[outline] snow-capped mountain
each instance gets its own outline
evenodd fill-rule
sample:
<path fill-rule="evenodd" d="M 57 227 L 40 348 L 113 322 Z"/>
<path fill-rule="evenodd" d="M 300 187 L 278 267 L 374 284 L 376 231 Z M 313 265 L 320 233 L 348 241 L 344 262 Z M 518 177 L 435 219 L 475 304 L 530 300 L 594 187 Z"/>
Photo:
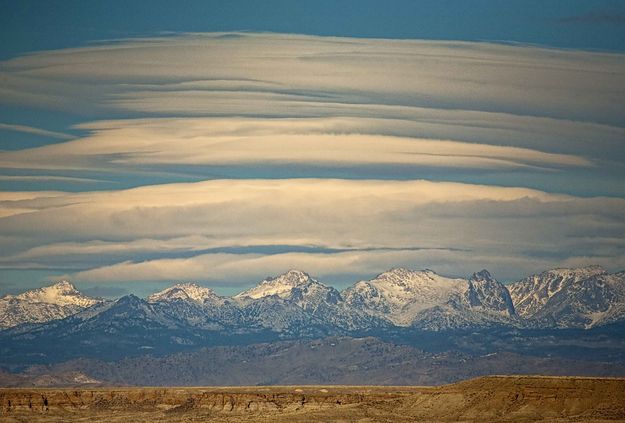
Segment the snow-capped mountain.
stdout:
<path fill-rule="evenodd" d="M 340 293 L 334 288 L 323 284 L 319 282 L 306 273 L 298 270 L 291 270 L 274 278 L 268 278 L 262 281 L 256 286 L 232 297 L 242 304 L 248 304 L 264 298 L 273 297 L 294 305 L 314 315 L 318 309 L 324 305 L 332 306 L 336 305 L 342 301 Z"/>
<path fill-rule="evenodd" d="M 511 326 L 518 327 L 523 325 L 516 315 L 509 293 L 506 287 L 491 276 L 488 271 L 483 270 L 472 275 L 468 280 L 463 282 L 460 293 L 453 292 L 445 302 L 418 312 L 413 321 L 412 326 L 421 329 L 435 331 L 454 329 L 460 329 L 483 328 L 495 326 Z"/>
<path fill-rule="evenodd" d="M 212 346 L 269 343 L 279 340 L 299 340 L 332 336 L 366 337 L 371 336 L 388 337 L 398 342 L 414 342 L 438 348 L 443 345 L 482 350 L 482 342 L 508 346 L 511 336 L 520 348 L 520 342 L 527 342 L 529 350 L 553 348 L 552 338 L 576 336 L 557 328 L 573 328 L 580 337 L 583 330 L 603 326 L 594 336 L 598 337 L 621 333 L 625 323 L 625 272 L 609 274 L 599 268 L 557 269 L 527 278 L 508 287 L 500 283 L 485 270 L 475 273 L 469 279 L 443 277 L 430 270 L 391 269 L 368 281 L 360 281 L 341 292 L 318 281 L 301 271 L 292 271 L 266 280 L 234 297 L 221 297 L 211 290 L 192 283 L 178 284 L 142 299 L 130 294 L 113 301 L 91 299 L 81 294 L 68 282 L 0 299 L 0 316 L 4 325 L 0 331 L 0 342 L 3 362 L 38 364 L 81 358 L 113 360 L 148 354 L 157 356 Z M 534 338 L 535 328 L 545 329 L 548 337 Z M 592 348 L 584 344 L 576 348 Z"/>
<path fill-rule="evenodd" d="M 399 268 L 382 273 L 370 281 L 362 281 L 345 290 L 342 294 L 348 304 L 353 308 L 363 310 L 372 315 L 387 320 L 394 325 L 406 327 L 410 326 L 433 330 L 437 330 L 475 326 L 487 326 L 491 324 L 513 323 L 510 318 L 514 316 L 514 311 L 508 292 L 504 286 L 492 278 L 486 270 L 473 275 L 470 280 L 443 277 L 430 270 L 415 271 Z"/>
<path fill-rule="evenodd" d="M 202 304 L 207 301 L 211 301 L 218 300 L 219 298 L 212 289 L 202 287 L 195 283 L 179 283 L 151 295 L 147 298 L 148 302 L 168 301 L 177 299 L 193 301 Z"/>
<path fill-rule="evenodd" d="M 64 280 L 49 286 L 28 291 L 18 295 L 14 296 L 9 295 L 5 297 L 9 299 L 13 298 L 33 303 L 43 303 L 54 304 L 62 306 L 69 305 L 73 305 L 84 308 L 92 305 L 102 300 L 100 300 L 86 296 L 80 292 L 69 282 Z"/>
<path fill-rule="evenodd" d="M 286 298 L 292 295 L 292 289 L 313 285 L 319 285 L 318 281 L 312 278 L 305 272 L 297 270 L 289 270 L 289 271 L 276 277 L 268 277 L 255 286 L 234 296 L 235 299 L 243 300 L 250 299 L 257 299 L 269 296 L 275 295 L 281 298 Z"/>
<path fill-rule="evenodd" d="M 517 313 L 526 320 L 538 326 L 544 326 L 565 328 L 576 327 L 588 328 L 617 321 L 625 318 L 625 273 L 608 274 L 604 269 L 598 266 L 590 266 L 576 269 L 555 269 L 531 276 L 508 286 Z"/>
<path fill-rule="evenodd" d="M 232 298 L 220 297 L 211 290 L 195 284 L 178 284 L 148 297 L 148 302 L 165 314 L 185 321 L 193 327 L 212 330 L 241 330 L 246 331 L 271 330 L 285 335 L 321 333 L 316 328 L 324 327 L 324 323 L 305 310 L 302 302 L 306 301 L 300 292 L 325 286 L 319 283 L 303 272 L 294 270 L 273 278 L 267 278 L 256 286 Z M 296 302 L 295 297 L 301 300 Z"/>
<path fill-rule="evenodd" d="M 15 326 L 25 323 L 41 323 L 64 318 L 101 302 L 102 300 L 86 296 L 79 292 L 69 281 L 62 281 L 53 285 L 28 291 L 17 295 L 10 295 L 0 298 L 0 328 L 6 328 Z"/>
<path fill-rule="evenodd" d="M 82 311 L 71 317 L 76 321 L 80 321 L 81 330 L 87 329 L 112 334 L 118 333 L 131 328 L 135 328 L 144 329 L 152 327 L 173 329 L 178 327 L 185 326 L 178 318 L 169 316 L 153 305 L 138 297 L 131 295 L 124 296 L 113 302 Z"/>
<path fill-rule="evenodd" d="M 352 308 L 344 301 L 338 290 L 319 282 L 306 273 L 298 270 L 291 270 L 277 277 L 264 279 L 258 285 L 239 294 L 234 297 L 242 306 L 246 316 L 252 321 L 272 329 L 287 328 L 291 331 L 306 328 L 316 328 L 325 327 L 323 331 L 329 333 L 335 333 L 339 330 L 347 331 L 384 326 L 384 321 L 370 316 L 361 310 Z"/>
<path fill-rule="evenodd" d="M 500 283 L 486 270 L 475 273 L 468 279 L 444 277 L 431 270 L 416 271 L 400 268 L 389 270 L 368 281 L 359 281 L 341 292 L 318 281 L 302 271 L 292 270 L 275 277 L 265 279 L 255 286 L 232 297 L 219 296 L 212 290 L 193 283 L 180 283 L 151 295 L 145 300 L 128 295 L 116 301 L 105 301 L 83 296 L 68 281 L 0 299 L 0 327 L 6 329 L 25 323 L 36 324 L 59 321 L 105 331 L 131 323 L 137 328 L 195 331 L 206 331 L 223 334 L 254 334 L 270 332 L 280 337 L 317 336 L 407 328 L 437 331 L 451 329 L 485 328 L 494 326 L 556 328 L 589 328 L 625 320 L 625 272 L 610 274 L 597 266 L 574 269 L 556 269 L 532 276 L 507 286 Z M 29 325 L 18 331 L 32 330 Z"/>
<path fill-rule="evenodd" d="M 212 330 L 222 330 L 228 328 L 237 328 L 244 325 L 241 311 L 236 301 L 226 297 L 219 296 L 211 289 L 200 286 L 194 283 L 180 283 L 149 296 L 147 301 L 164 314 L 186 322 L 189 326 Z"/>
<path fill-rule="evenodd" d="M 14 346 L 13 356 L 19 356 L 24 351 L 35 351 L 33 360 L 46 360 L 52 357 L 77 358 L 87 355 L 107 359 L 114 359 L 151 353 L 160 353 L 185 350 L 200 345 L 206 345 L 211 339 L 207 334 L 215 333 L 210 330 L 202 330 L 189 324 L 185 319 L 171 314 L 159 303 L 150 303 L 133 295 L 126 295 L 114 301 L 108 301 L 96 304 L 64 319 L 54 320 L 43 324 L 19 326 L 0 332 L 0 336 L 6 343 Z M 12 355 L 8 352 L 8 360 Z"/>
<path fill-rule="evenodd" d="M 343 291 L 342 295 L 351 307 L 364 310 L 370 314 L 385 319 L 398 326 L 410 326 L 419 312 L 447 302 L 451 295 L 461 293 L 465 281 L 458 279 L 451 279 L 439 276 L 430 270 L 414 271 L 402 268 L 396 268 L 383 273 L 369 281 L 360 281 Z"/>

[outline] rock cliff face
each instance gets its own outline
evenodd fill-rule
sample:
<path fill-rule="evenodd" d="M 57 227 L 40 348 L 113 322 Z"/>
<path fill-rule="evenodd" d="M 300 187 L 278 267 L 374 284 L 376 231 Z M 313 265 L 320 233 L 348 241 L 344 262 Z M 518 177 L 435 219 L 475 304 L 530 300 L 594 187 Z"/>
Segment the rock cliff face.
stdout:
<path fill-rule="evenodd" d="M 94 422 L 149 421 L 189 421 L 201 419 L 228 421 L 300 422 L 317 420 L 322 421 L 441 421 L 492 422 L 511 421 L 625 421 L 625 379 L 557 378 L 512 376 L 480 378 L 442 387 L 339 387 L 333 386 L 210 388 L 135 388 L 54 390 L 48 389 L 0 390 L 0 417 L 9 421 L 58 421 L 83 419 Z"/>
<path fill-rule="evenodd" d="M 492 313 L 499 314 L 503 317 L 512 317 L 516 316 L 515 308 L 509 292 L 505 285 L 496 280 L 487 270 L 483 270 L 472 275 L 468 282 L 468 286 L 464 296 L 464 302 L 470 307 L 475 308 L 487 313 Z"/>
<path fill-rule="evenodd" d="M 120 389 L 98 389 L 46 390 L 0 391 L 0 402 L 3 415 L 9 415 L 13 413 L 26 412 L 38 413 L 88 410 L 113 412 L 126 410 L 143 411 L 167 410 L 176 412 L 198 410 L 220 413 L 259 413 L 275 411 L 292 411 L 304 408 L 355 404 L 363 401 L 363 394 L 358 392 L 340 391 L 329 394 L 328 389 L 321 388 L 304 393 L 304 389 L 248 388 L 233 388 L 229 389 L 209 388 L 181 389 L 155 388 L 124 388 Z"/>

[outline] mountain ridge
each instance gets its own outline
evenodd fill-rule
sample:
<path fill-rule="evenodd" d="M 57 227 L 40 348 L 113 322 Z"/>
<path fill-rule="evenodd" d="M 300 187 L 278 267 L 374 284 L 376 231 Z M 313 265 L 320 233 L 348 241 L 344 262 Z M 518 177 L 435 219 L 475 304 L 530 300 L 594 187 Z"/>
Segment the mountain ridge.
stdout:
<path fill-rule="evenodd" d="M 429 269 L 413 270 L 399 267 L 388 270 L 367 281 L 359 281 L 341 291 L 319 281 L 302 271 L 292 269 L 278 276 L 266 278 L 254 286 L 230 297 L 217 295 L 213 290 L 194 283 L 179 283 L 150 295 L 144 300 L 132 295 L 109 301 L 84 296 L 70 282 L 64 281 L 17 295 L 9 295 L 0 299 L 0 328 L 7 329 L 25 324 L 42 324 L 74 316 L 85 321 L 104 315 L 110 307 L 118 307 L 120 301 L 140 316 L 147 312 L 156 322 L 167 322 L 170 327 L 184 326 L 206 330 L 273 331 L 288 336 L 338 335 L 353 331 L 372 330 L 388 327 L 412 327 L 425 330 L 442 330 L 493 326 L 528 327 L 587 328 L 625 320 L 625 272 L 610 274 L 598 265 L 571 269 L 554 269 L 530 276 L 508 285 L 500 283 L 486 269 L 473 273 L 468 279 L 444 277 Z"/>

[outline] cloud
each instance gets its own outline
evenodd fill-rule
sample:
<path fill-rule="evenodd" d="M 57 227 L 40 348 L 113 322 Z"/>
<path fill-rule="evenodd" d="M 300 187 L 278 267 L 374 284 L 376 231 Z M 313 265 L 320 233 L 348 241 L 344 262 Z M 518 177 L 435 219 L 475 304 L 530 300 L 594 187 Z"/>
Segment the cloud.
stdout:
<path fill-rule="evenodd" d="M 221 166 L 244 165 L 323 165 L 333 167 L 344 167 L 370 165 L 387 166 L 411 166 L 489 169 L 591 166 L 591 162 L 585 158 L 567 154 L 548 153 L 526 148 L 392 135 L 385 134 L 386 127 L 393 123 L 385 120 L 366 124 L 363 119 L 347 118 L 287 119 L 205 119 L 147 119 L 127 121 L 100 122 L 80 127 L 94 131 L 90 136 L 69 142 L 0 154 L 0 166 L 5 168 L 100 169 L 135 169 L 139 166 L 156 165 L 198 165 Z"/>
<path fill-rule="evenodd" d="M 516 183 L 548 190 L 581 187 L 578 174 L 610 181 L 603 185 L 616 192 L 623 174 L 625 117 L 625 55 L 484 43 L 411 40 L 359 39 L 278 34 L 241 33 L 233 37 L 210 33 L 119 41 L 80 48 L 36 53 L 0 62 L 1 101 L 91 115 L 95 120 L 77 127 L 89 134 L 71 141 L 29 149 L 0 153 L 1 168 L 72 171 L 72 176 L 91 178 L 93 172 L 107 173 L 105 179 L 123 179 L 135 174 L 144 177 L 183 168 L 197 176 L 191 180 L 219 177 L 331 177 L 366 178 L 374 167 L 377 177 L 424 178 L 437 168 L 442 179 L 497 184 L 519 173 L 532 176 L 516 178 Z M 557 179 L 535 175 L 535 171 L 561 171 Z M 150 180 L 152 184 L 182 179 L 171 175 Z M 111 115 L 124 118 L 115 120 L 97 120 Z M 586 183 L 596 192 L 600 186 Z"/>
<path fill-rule="evenodd" d="M 118 281 L 132 282 L 177 281 L 181 280 L 200 281 L 219 286 L 243 286 L 258 282 L 265 277 L 279 274 L 293 268 L 302 269 L 330 284 L 342 285 L 373 276 L 395 266 L 401 266 L 418 269 L 431 268 L 442 274 L 468 277 L 470 273 L 487 266 L 503 282 L 554 266 L 554 260 L 496 254 L 481 254 L 444 250 L 403 250 L 395 251 L 375 250 L 326 254 L 304 253 L 287 253 L 270 255 L 250 254 L 208 254 L 182 259 L 158 259 L 139 262 L 124 262 L 72 274 L 67 276 L 88 283 Z M 565 265 L 581 266 L 596 262 L 609 268 L 625 264 L 625 256 L 610 259 L 587 256 L 571 258 L 557 263 Z"/>
<path fill-rule="evenodd" d="M 417 263 L 424 254 L 412 251 L 361 251 L 330 254 L 290 253 L 269 255 L 249 254 L 234 255 L 230 254 L 211 254 L 201 255 L 186 259 L 171 259 L 151 260 L 137 263 L 125 262 L 73 274 L 73 278 L 87 282 L 92 282 L 116 280 L 121 281 L 137 281 L 198 280 L 216 283 L 226 282 L 230 285 L 240 285 L 252 283 L 265 276 L 279 274 L 292 268 L 303 269 L 319 277 L 338 277 L 342 279 L 346 276 L 375 274 L 383 270 L 397 265 Z"/>
<path fill-rule="evenodd" d="M 52 131 L 42 129 L 30 126 L 12 124 L 0 123 L 0 130 L 7 130 L 27 133 L 49 137 L 61 139 L 71 139 L 75 137 L 68 134 Z"/>
<path fill-rule="evenodd" d="M 445 270 L 461 274 L 465 264 L 472 268 L 490 266 L 507 275 L 521 275 L 530 263 L 556 265 L 573 257 L 596 257 L 613 268 L 622 265 L 621 254 L 625 237 L 625 200 L 612 198 L 583 198 L 552 194 L 530 189 L 441 182 L 309 179 L 277 180 L 217 180 L 195 183 L 159 185 L 116 191 L 68 193 L 9 201 L 11 210 L 27 209 L 0 219 L 0 229 L 5 236 L 22 238 L 21 244 L 9 238 L 1 247 L 15 252 L 5 261 L 46 267 L 53 263 L 67 263 L 77 265 L 86 270 L 75 275 L 76 280 L 127 281 L 131 273 L 140 280 L 176 278 L 215 281 L 223 276 L 217 265 L 230 272 L 233 280 L 243 280 L 254 273 L 252 264 L 244 271 L 241 260 L 258 265 L 257 274 L 284 266 L 296 266 L 325 275 L 357 273 L 353 264 L 354 257 L 364 257 L 358 264 L 368 271 L 381 271 L 395 259 L 425 267 L 438 262 Z M 266 246 L 287 246 L 283 251 L 268 251 Z M 385 261 L 375 261 L 374 257 L 386 257 Z M 300 260 L 287 265 L 288 258 Z"/>
<path fill-rule="evenodd" d="M 36 211 L 34 208 L 26 208 L 21 205 L 23 201 L 35 200 L 44 198 L 59 197 L 66 195 L 62 192 L 48 191 L 4 191 L 0 193 L 0 217 L 6 217 L 8 216 Z"/>
<path fill-rule="evenodd" d="M 123 41 L 113 44 L 32 54 L 1 62 L 0 71 L 4 82 L 0 92 L 4 100 L 47 107 L 136 112 L 241 116 L 250 114 L 309 117 L 353 112 L 371 107 L 396 106 L 467 110 L 537 116 L 622 125 L 623 81 L 623 55 L 479 43 L 439 41 L 359 39 L 291 35 L 245 33 L 233 38 L 225 38 L 220 34 L 190 34 L 170 37 Z"/>
<path fill-rule="evenodd" d="M 152 239 L 140 239 L 127 242 L 116 242 L 96 240 L 81 243 L 77 242 L 64 242 L 39 246 L 30 249 L 24 252 L 5 257 L 2 261 L 11 261 L 29 259 L 37 259 L 46 258 L 55 260 L 59 257 L 70 256 L 98 256 L 124 254 L 134 254 L 146 252 L 150 253 L 163 252 L 175 253 L 177 251 L 196 251 L 205 248 L 216 247 L 221 245 L 218 241 L 210 238 L 199 236 L 190 236 L 186 237 L 176 238 L 166 240 Z"/>
<path fill-rule="evenodd" d="M 619 54 L 465 42 L 362 39 L 245 33 L 226 38 L 223 34 L 191 34 L 114 42 L 81 48 L 35 53 L 0 62 L 0 102 L 88 115 L 90 120 L 76 126 L 84 136 L 34 148 L 0 152 L 0 168 L 18 170 L 24 176 L 3 176 L 3 183 L 37 182 L 42 171 L 58 175 L 49 183 L 100 178 L 140 187 L 128 189 L 75 192 L 0 192 L 0 247 L 4 253 L 0 265 L 36 269 L 51 267 L 81 269 L 70 276 L 94 283 L 183 279 L 198 279 L 216 284 L 242 283 L 295 267 L 330 277 L 366 276 L 393 266 L 432 267 L 443 273 L 460 275 L 487 266 L 506 279 L 565 263 L 599 262 L 614 270 L 622 267 L 625 232 L 625 199 L 604 197 L 583 198 L 590 192 L 615 192 L 622 197 L 625 153 L 625 55 Z"/>

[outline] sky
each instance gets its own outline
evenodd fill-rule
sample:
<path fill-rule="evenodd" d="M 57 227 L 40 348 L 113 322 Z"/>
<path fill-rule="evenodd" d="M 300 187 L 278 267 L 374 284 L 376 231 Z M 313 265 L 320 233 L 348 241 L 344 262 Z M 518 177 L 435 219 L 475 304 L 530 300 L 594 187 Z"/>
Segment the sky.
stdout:
<path fill-rule="evenodd" d="M 395 267 L 430 268 L 443 275 L 466 277 L 484 267 L 505 283 L 552 268 L 598 264 L 610 271 L 625 270 L 625 1 L 545 0 L 330 1 L 240 1 L 123 1 L 1 1 L 0 9 L 0 296 L 68 279 L 88 294 L 110 297 L 133 293 L 143 296 L 176 282 L 195 281 L 228 296 L 265 278 L 297 267 L 338 288 Z"/>

